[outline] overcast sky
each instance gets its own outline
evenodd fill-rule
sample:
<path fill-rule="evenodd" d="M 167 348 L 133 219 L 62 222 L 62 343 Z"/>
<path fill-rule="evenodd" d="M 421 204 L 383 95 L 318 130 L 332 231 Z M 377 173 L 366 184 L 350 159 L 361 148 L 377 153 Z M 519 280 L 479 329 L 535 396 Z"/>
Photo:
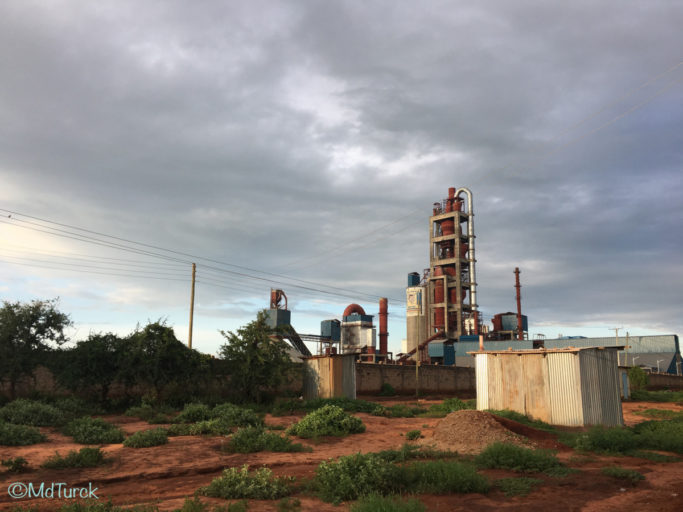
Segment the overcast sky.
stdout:
<path fill-rule="evenodd" d="M 405 333 L 405 275 L 428 267 L 428 220 L 433 202 L 446 198 L 448 187 L 468 187 L 474 194 L 477 253 L 478 301 L 485 317 L 515 309 L 513 268 L 520 266 L 524 309 L 533 333 L 610 335 L 612 326 L 634 334 L 683 332 L 683 3 L 674 0 L 545 2 L 247 1 L 7 1 L 0 2 L 0 295 L 3 300 L 60 299 L 60 308 L 73 317 L 75 341 L 94 331 L 131 332 L 137 324 L 165 317 L 181 340 L 187 340 L 191 261 L 198 263 L 194 347 L 213 354 L 223 341 L 217 329 L 234 330 L 267 306 L 270 286 L 283 288 L 288 295 L 293 324 L 299 332 L 318 333 L 320 319 L 339 317 L 347 304 L 357 302 L 376 315 L 380 296 L 390 297 L 390 349 L 397 353 Z M 143 254 L 74 240 L 75 227 L 92 231 L 79 233 L 156 254 Z M 104 237 L 93 232 L 149 244 L 155 249 Z M 40 225 L 64 230 L 59 237 Z"/>

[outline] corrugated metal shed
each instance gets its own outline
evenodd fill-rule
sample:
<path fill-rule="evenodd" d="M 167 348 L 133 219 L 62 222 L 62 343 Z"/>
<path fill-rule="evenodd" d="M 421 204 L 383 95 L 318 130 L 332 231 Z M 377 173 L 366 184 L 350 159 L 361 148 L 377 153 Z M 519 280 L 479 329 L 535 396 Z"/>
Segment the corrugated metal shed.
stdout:
<path fill-rule="evenodd" d="M 623 425 L 616 351 L 623 347 L 592 347 L 548 350 L 522 350 L 471 352 L 475 359 L 477 394 L 477 409 L 509 409 L 555 425 L 577 426 L 601 424 L 611 426 Z"/>
<path fill-rule="evenodd" d="M 303 397 L 307 400 L 319 398 L 346 397 L 352 399 L 356 399 L 356 387 L 355 354 L 347 355 L 319 356 L 304 359 Z"/>

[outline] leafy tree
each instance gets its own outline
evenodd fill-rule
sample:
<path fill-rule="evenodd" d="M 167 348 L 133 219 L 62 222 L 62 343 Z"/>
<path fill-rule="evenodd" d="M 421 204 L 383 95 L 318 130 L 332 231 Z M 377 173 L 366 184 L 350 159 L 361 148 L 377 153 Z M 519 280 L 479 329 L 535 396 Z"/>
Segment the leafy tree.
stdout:
<path fill-rule="evenodd" d="M 628 371 L 628 374 L 630 386 L 631 391 L 645 389 L 648 384 L 649 380 L 647 373 L 641 368 L 636 366 L 631 366 Z"/>
<path fill-rule="evenodd" d="M 133 380 L 139 384 L 145 384 L 153 388 L 158 398 L 162 397 L 166 388 L 172 384 L 195 387 L 197 383 L 208 377 L 209 372 L 208 357 L 186 346 L 176 338 L 173 329 L 160 320 L 149 324 L 131 334 L 124 345 L 122 380 L 129 382 Z"/>
<path fill-rule="evenodd" d="M 86 340 L 78 342 L 75 347 L 65 351 L 59 358 L 60 362 L 55 370 L 57 381 L 62 385 L 75 392 L 83 389 L 92 390 L 98 394 L 101 401 L 105 403 L 111 385 L 119 376 L 123 363 L 122 359 L 125 352 L 124 340 L 112 333 L 104 334 L 91 334 Z"/>
<path fill-rule="evenodd" d="M 57 299 L 43 301 L 35 300 L 29 303 L 11 302 L 3 301 L 3 305 L 0 309 L 0 379 L 10 384 L 10 395 L 13 400 L 16 395 L 16 385 L 21 378 L 32 377 L 36 367 L 45 360 L 45 355 L 54 348 L 50 344 L 60 345 L 67 341 L 64 331 L 71 323 L 67 315 L 57 310 L 56 305 Z"/>
<path fill-rule="evenodd" d="M 237 330 L 237 334 L 230 331 L 219 331 L 229 341 L 221 347 L 221 355 L 224 361 L 230 380 L 230 384 L 236 395 L 247 401 L 261 403 L 264 391 L 273 391 L 288 380 L 294 367 L 289 356 L 287 344 L 283 341 L 273 337 L 274 331 L 267 325 L 265 312 L 261 311 L 258 315 L 256 320 Z"/>

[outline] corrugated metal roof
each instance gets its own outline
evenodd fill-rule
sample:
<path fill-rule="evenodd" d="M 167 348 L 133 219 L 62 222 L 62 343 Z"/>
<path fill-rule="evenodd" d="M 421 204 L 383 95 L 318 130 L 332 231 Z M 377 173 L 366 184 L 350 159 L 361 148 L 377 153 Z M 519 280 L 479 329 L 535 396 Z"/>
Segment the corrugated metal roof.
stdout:
<path fill-rule="evenodd" d="M 629 351 L 646 353 L 653 352 L 680 352 L 678 335 L 653 335 L 651 336 L 629 336 L 628 339 L 624 336 L 619 336 L 619 345 L 629 345 Z M 595 338 L 551 339 L 544 340 L 544 346 L 547 348 L 562 348 L 570 346 L 579 347 L 610 346 L 616 345 L 616 337 L 593 337 Z"/>
<path fill-rule="evenodd" d="M 582 351 L 591 350 L 595 349 L 600 350 L 618 351 L 623 349 L 623 346 L 611 346 L 607 347 L 572 347 L 548 349 L 537 349 L 515 350 L 510 349 L 508 350 L 496 350 L 472 351 L 467 354 L 477 354 L 481 353 L 498 354 L 519 354 L 517 355 L 534 354 L 568 353 L 574 353 Z"/>

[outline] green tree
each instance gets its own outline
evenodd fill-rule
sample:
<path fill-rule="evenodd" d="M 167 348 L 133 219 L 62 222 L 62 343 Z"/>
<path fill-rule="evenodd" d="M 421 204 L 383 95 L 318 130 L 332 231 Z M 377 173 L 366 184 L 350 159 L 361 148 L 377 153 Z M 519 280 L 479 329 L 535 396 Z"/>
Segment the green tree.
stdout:
<path fill-rule="evenodd" d="M 76 346 L 63 352 L 60 356 L 54 370 L 58 383 L 72 391 L 87 390 L 97 393 L 101 402 L 105 403 L 112 383 L 120 376 L 125 350 L 124 340 L 112 333 L 104 334 L 91 334 L 86 340 L 77 342 Z"/>
<path fill-rule="evenodd" d="M 294 368 L 290 358 L 287 344 L 283 341 L 272 336 L 275 332 L 267 325 L 265 312 L 261 311 L 258 315 L 256 320 L 237 330 L 237 333 L 220 331 L 228 342 L 221 347 L 221 356 L 225 363 L 231 385 L 236 395 L 247 401 L 261 403 L 264 392 L 273 391 L 289 379 Z"/>
<path fill-rule="evenodd" d="M 207 357 L 194 350 L 189 348 L 177 339 L 172 328 L 161 321 L 157 321 L 137 330 L 129 336 L 128 340 L 124 343 L 125 351 L 122 357 L 123 370 L 121 374 L 122 381 L 130 383 L 131 379 L 140 384 L 146 384 L 154 389 L 157 398 L 162 398 L 167 387 L 172 384 L 195 388 L 209 377 L 210 370 Z"/>
<path fill-rule="evenodd" d="M 647 373 L 641 368 L 636 366 L 631 366 L 628 371 L 629 385 L 631 391 L 645 389 L 648 384 L 649 380 Z"/>
<path fill-rule="evenodd" d="M 11 302 L 3 301 L 3 305 L 0 309 L 0 379 L 10 384 L 10 395 L 13 400 L 16 396 L 16 385 L 20 379 L 33 376 L 34 369 L 45 360 L 45 354 L 67 341 L 64 331 L 71 323 L 67 315 L 56 309 L 57 299 L 43 301 L 35 300 L 29 303 Z"/>

